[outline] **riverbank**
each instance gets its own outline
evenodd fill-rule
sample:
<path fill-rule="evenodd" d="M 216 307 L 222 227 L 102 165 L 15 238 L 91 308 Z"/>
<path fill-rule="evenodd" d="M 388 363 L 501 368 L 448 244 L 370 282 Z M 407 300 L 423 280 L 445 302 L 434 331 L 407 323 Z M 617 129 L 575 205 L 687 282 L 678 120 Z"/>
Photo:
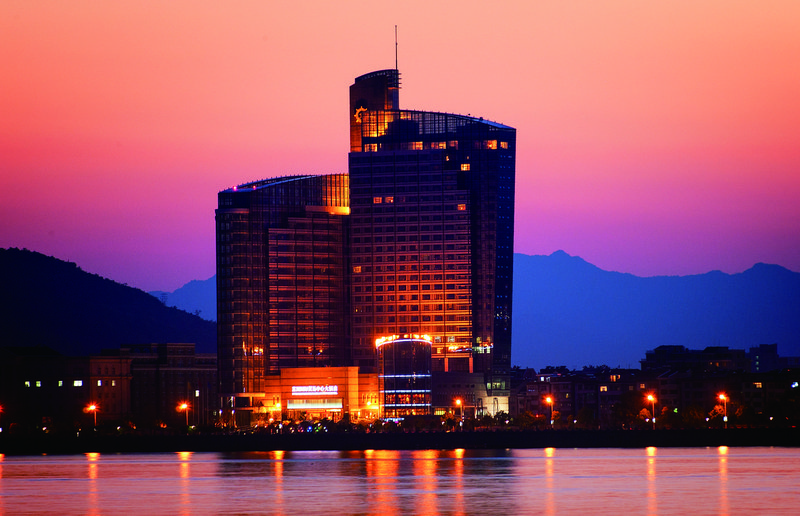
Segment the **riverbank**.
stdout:
<path fill-rule="evenodd" d="M 668 447 L 764 446 L 781 447 L 800 447 L 800 428 L 781 429 L 651 430 L 624 430 L 590 431 L 570 430 L 404 433 L 301 433 L 275 435 L 261 434 L 162 436 L 123 435 L 118 436 L 88 435 L 73 437 L 47 435 L 29 436 L 0 436 L 0 453 L 10 455 L 75 454 L 94 452 L 116 453 L 196 451 L 351 450 L 384 449 L 388 450 L 445 449 L 566 448 L 621 448 Z"/>

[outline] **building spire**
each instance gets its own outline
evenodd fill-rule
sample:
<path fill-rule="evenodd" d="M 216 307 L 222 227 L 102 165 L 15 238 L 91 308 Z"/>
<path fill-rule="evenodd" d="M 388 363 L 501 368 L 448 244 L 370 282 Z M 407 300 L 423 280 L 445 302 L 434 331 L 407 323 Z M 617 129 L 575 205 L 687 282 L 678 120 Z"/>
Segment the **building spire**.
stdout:
<path fill-rule="evenodd" d="M 397 29 L 397 25 L 395 25 L 395 70 L 399 70 L 398 65 L 398 48 Z"/>

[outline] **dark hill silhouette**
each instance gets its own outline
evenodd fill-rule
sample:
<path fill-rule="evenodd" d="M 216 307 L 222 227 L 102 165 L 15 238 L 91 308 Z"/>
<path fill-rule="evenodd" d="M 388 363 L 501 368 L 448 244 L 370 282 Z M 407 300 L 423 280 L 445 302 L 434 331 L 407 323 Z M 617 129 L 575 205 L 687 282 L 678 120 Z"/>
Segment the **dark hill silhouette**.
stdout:
<path fill-rule="evenodd" d="M 160 342 L 196 342 L 198 352 L 216 352 L 216 324 L 178 309 L 166 307 L 159 300 L 144 292 L 83 271 L 74 264 L 31 251 L 12 248 L 0 250 L 0 346 L 47 346 L 65 355 L 76 356 L 95 354 L 106 348 L 115 348 L 125 344 Z"/>

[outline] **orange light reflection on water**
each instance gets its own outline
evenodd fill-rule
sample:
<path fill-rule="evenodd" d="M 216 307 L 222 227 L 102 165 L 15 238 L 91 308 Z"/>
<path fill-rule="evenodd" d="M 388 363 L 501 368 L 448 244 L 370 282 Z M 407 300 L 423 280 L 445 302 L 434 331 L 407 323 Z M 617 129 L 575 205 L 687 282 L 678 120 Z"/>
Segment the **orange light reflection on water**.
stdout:
<path fill-rule="evenodd" d="M 98 474 L 98 462 L 100 457 L 99 453 L 94 452 L 85 454 L 88 460 L 88 474 L 89 482 L 88 503 L 89 505 L 87 513 L 91 515 L 96 515 L 100 514 L 98 504 L 98 488 L 97 484 Z"/>
<path fill-rule="evenodd" d="M 722 516 L 728 516 L 730 513 L 728 489 L 728 446 L 721 446 L 718 448 L 719 458 L 719 472 L 720 494 L 719 514 Z"/>
<path fill-rule="evenodd" d="M 455 496 L 455 513 L 459 515 L 465 514 L 464 487 L 464 464 L 465 450 L 461 448 L 453 451 L 455 457 L 453 474 L 456 493 Z"/>
<path fill-rule="evenodd" d="M 544 449 L 545 459 L 545 476 L 546 486 L 545 509 L 545 514 L 551 516 L 556 514 L 555 494 L 554 485 L 554 464 L 555 448 L 549 447 Z"/>
<path fill-rule="evenodd" d="M 400 452 L 393 450 L 373 450 L 364 454 L 367 458 L 366 464 L 367 478 L 369 492 L 368 505 L 373 513 L 386 514 L 392 514 L 397 510 L 396 496 L 396 488 L 395 484 L 399 467 Z"/>
<path fill-rule="evenodd" d="M 272 487 L 274 495 L 275 509 L 279 513 L 284 513 L 283 483 L 284 477 L 284 461 L 286 452 L 283 450 L 277 450 L 269 453 L 270 458 L 273 462 L 273 479 L 274 481 Z"/>
<path fill-rule="evenodd" d="M 412 452 L 414 476 L 421 496 L 415 500 L 421 514 L 434 514 L 437 512 L 436 479 L 437 461 L 439 457 L 439 452 L 435 450 L 418 450 Z"/>
<path fill-rule="evenodd" d="M 192 456 L 192 452 L 187 452 L 177 452 L 179 463 L 180 491 L 180 514 L 184 515 L 188 515 L 192 514 L 191 506 L 190 479 L 191 475 L 190 468 L 190 461 Z"/>
<path fill-rule="evenodd" d="M 657 515 L 657 509 L 656 478 L 656 457 L 657 447 L 646 447 L 646 453 L 648 457 L 647 462 L 647 515 Z"/>

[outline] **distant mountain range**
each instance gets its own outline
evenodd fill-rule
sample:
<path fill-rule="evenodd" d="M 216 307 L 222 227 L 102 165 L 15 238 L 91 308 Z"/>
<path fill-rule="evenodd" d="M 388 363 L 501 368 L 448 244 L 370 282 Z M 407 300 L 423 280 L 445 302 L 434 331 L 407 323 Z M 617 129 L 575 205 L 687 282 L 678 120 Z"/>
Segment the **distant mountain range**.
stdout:
<path fill-rule="evenodd" d="M 206 320 L 216 321 L 216 277 L 213 276 L 207 280 L 193 280 L 172 292 L 162 291 L 151 291 L 150 294 L 160 299 L 166 306 L 175 307 L 196 315 Z"/>
<path fill-rule="evenodd" d="M 147 293 L 83 271 L 74 264 L 31 251 L 0 248 L 0 346 L 16 346 L 23 347 L 48 346 L 67 356 L 79 356 L 100 353 L 101 349 L 118 347 L 125 344 L 164 342 L 195 342 L 199 352 L 216 353 L 216 324 L 175 308 L 169 308 Z"/>
<path fill-rule="evenodd" d="M 550 364 L 573 367 L 602 364 L 637 368 L 646 351 L 661 345 L 682 345 L 694 350 L 716 345 L 744 349 L 759 345 L 777 343 L 780 356 L 800 356 L 800 274 L 776 265 L 757 264 L 743 273 L 731 274 L 714 271 L 701 275 L 644 277 L 602 270 L 577 257 L 559 251 L 548 256 L 515 255 L 512 363 L 537 367 Z"/>
<path fill-rule="evenodd" d="M 646 351 L 661 345 L 682 345 L 694 350 L 716 345 L 744 349 L 762 344 L 777 343 L 780 356 L 800 356 L 800 274 L 776 265 L 758 264 L 743 273 L 729 274 L 715 271 L 700 275 L 644 277 L 602 270 L 580 258 L 559 251 L 547 256 L 515 255 L 514 284 L 512 364 L 538 368 L 548 365 L 565 365 L 573 369 L 585 365 L 605 365 L 637 368 Z M 157 297 L 165 299 L 166 303 L 209 319 L 216 319 L 215 276 L 205 281 L 193 281 L 173 292 L 151 292 Z"/>

